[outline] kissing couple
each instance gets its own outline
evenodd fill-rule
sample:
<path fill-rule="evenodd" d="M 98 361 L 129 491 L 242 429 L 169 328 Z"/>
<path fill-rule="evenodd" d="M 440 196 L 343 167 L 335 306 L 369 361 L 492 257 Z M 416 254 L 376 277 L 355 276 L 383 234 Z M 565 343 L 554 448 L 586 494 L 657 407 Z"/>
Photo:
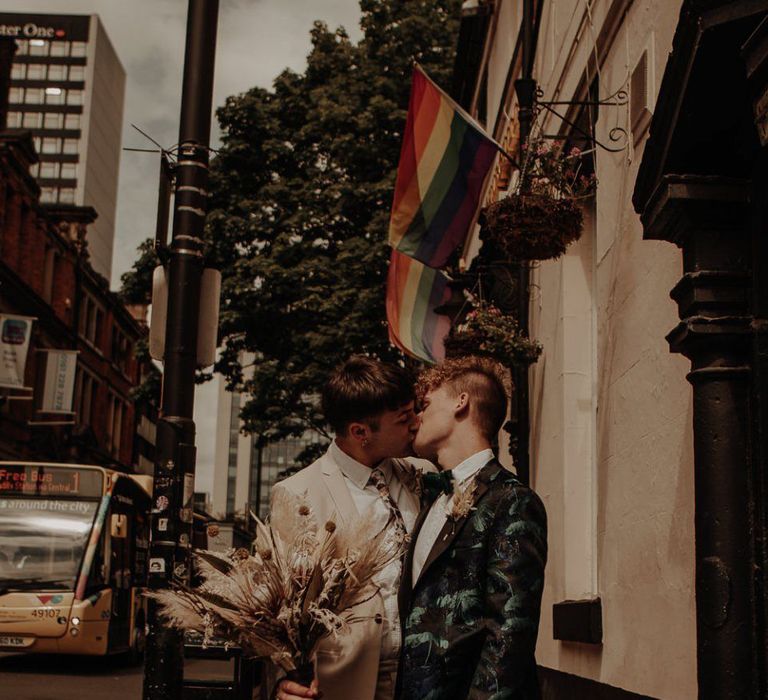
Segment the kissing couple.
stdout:
<path fill-rule="evenodd" d="M 314 463 L 273 487 L 305 498 L 320 522 L 333 518 L 351 523 L 362 513 L 372 513 L 409 542 L 406 554 L 378 574 L 376 595 L 357 608 L 348 634 L 323 640 L 318 648 L 315 679 L 309 688 L 283 678 L 266 689 L 270 697 L 286 700 L 323 697 L 327 700 L 456 700 L 468 699 L 526 700 L 540 697 L 534 654 L 537 637 L 547 549 L 545 510 L 538 496 L 499 463 L 493 449 L 507 413 L 508 400 L 502 367 L 489 359 L 470 357 L 449 360 L 424 372 L 414 386 L 405 369 L 355 355 L 333 372 L 322 394 L 322 408 L 336 436 L 326 453 Z"/>

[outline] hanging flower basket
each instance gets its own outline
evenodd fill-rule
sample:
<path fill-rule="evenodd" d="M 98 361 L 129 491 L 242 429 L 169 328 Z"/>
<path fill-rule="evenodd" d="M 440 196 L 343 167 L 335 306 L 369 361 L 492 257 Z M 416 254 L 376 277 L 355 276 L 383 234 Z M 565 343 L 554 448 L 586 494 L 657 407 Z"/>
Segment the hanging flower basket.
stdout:
<path fill-rule="evenodd" d="M 515 318 L 484 302 L 477 302 L 472 310 L 467 315 L 464 322 L 453 327 L 444 341 L 447 358 L 471 355 L 477 355 L 492 358 L 507 367 L 519 366 L 526 367 L 535 362 L 542 352 L 542 346 L 538 342 L 532 341 L 522 333 Z"/>
<path fill-rule="evenodd" d="M 557 258 L 563 255 L 569 245 L 580 238 L 583 226 L 582 212 L 574 200 L 569 198 L 556 198 L 543 194 L 514 194 L 488 206 L 483 212 L 484 222 L 480 235 L 482 240 L 489 243 L 509 259 L 518 260 L 545 260 Z"/>
<path fill-rule="evenodd" d="M 577 201 L 591 196 L 595 192 L 596 182 L 594 175 L 582 173 L 582 151 L 575 147 L 564 153 L 561 143 L 540 139 L 525 145 L 523 162 L 513 194 L 486 207 L 482 213 L 481 240 L 510 260 L 546 260 L 560 257 L 569 245 L 580 238 L 583 226 L 583 216 Z"/>

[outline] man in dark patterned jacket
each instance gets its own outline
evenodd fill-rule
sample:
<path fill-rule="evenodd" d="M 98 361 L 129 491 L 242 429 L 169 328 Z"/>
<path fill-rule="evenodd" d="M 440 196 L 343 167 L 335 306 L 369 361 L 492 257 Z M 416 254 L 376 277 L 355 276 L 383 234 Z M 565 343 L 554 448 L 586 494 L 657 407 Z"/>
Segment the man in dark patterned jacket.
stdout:
<path fill-rule="evenodd" d="M 401 582 L 399 601 L 404 631 L 398 690 L 400 700 L 530 699 L 540 697 L 534 654 L 538 628 L 546 558 L 546 513 L 538 496 L 498 463 L 491 448 L 506 416 L 507 399 L 500 366 L 488 360 L 476 358 L 450 360 L 423 375 L 418 392 L 423 401 L 419 428 L 414 445 L 418 454 L 438 464 L 442 472 L 424 478 L 422 510 L 416 523 Z"/>

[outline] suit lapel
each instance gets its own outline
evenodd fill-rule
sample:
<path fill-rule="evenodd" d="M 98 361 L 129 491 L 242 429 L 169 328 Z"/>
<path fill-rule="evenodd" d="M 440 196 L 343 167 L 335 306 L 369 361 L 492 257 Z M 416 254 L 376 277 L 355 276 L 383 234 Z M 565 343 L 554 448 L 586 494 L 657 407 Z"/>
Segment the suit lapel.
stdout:
<path fill-rule="evenodd" d="M 416 586 L 428 569 L 443 553 L 449 549 L 471 516 L 471 510 L 467 515 L 454 521 L 448 518 L 433 545 L 416 582 Z M 489 485 L 502 469 L 499 463 L 494 459 L 479 471 L 475 478 L 477 484 L 473 500 L 473 510 L 488 490 Z"/>
<path fill-rule="evenodd" d="M 410 600 L 412 589 L 413 556 L 416 542 L 419 533 L 430 509 L 432 503 L 428 503 L 420 510 L 410 537 L 409 544 L 403 564 L 400 585 L 398 592 L 398 604 L 401 620 L 403 620 L 410 607 Z"/>
<path fill-rule="evenodd" d="M 325 485 L 334 504 L 337 516 L 343 521 L 348 523 L 358 517 L 359 513 L 355 505 L 344 479 L 342 472 L 330 456 L 327 453 L 322 459 L 321 471 Z"/>

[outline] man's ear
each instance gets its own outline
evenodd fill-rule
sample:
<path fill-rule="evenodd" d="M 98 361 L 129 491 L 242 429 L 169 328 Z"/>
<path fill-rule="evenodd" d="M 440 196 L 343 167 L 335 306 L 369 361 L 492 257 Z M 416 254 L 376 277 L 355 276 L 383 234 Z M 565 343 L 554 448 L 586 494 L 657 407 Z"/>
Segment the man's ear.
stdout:
<path fill-rule="evenodd" d="M 467 415 L 469 411 L 469 396 L 467 392 L 460 392 L 456 398 L 455 405 L 455 415 L 459 417 Z"/>
<path fill-rule="evenodd" d="M 370 438 L 371 432 L 370 428 L 367 424 L 360 422 L 353 422 L 348 426 L 347 433 L 352 439 L 362 444 L 366 443 Z"/>

